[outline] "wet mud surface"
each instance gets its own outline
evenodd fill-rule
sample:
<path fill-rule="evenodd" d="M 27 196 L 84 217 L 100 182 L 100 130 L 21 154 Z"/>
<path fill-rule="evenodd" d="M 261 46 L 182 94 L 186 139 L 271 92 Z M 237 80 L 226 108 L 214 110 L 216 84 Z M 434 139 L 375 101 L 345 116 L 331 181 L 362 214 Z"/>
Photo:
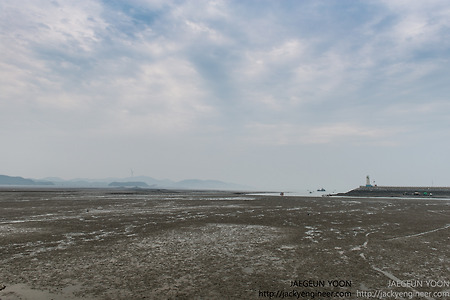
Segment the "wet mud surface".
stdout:
<path fill-rule="evenodd" d="M 269 299 L 269 295 L 276 296 L 285 295 L 285 299 L 313 299 L 311 293 L 319 291 L 341 293 L 332 297 L 321 298 L 316 295 L 314 299 L 330 299 L 339 296 L 345 299 L 360 299 L 360 291 L 376 292 L 450 292 L 450 287 L 441 284 L 450 281 L 450 200 L 431 199 L 329 198 L 286 197 L 214 192 L 178 192 L 99 190 L 83 190 L 13 191 L 1 190 L 0 195 L 0 249 L 1 257 L 0 280 L 0 299 Z M 392 280 L 434 281 L 436 286 L 389 286 Z M 325 286 L 304 286 L 319 281 L 325 281 Z M 424 296 L 413 299 L 445 299 L 441 297 Z M 283 294 L 295 290 L 305 294 Z M 335 280 L 339 282 L 338 287 L 328 283 Z"/>

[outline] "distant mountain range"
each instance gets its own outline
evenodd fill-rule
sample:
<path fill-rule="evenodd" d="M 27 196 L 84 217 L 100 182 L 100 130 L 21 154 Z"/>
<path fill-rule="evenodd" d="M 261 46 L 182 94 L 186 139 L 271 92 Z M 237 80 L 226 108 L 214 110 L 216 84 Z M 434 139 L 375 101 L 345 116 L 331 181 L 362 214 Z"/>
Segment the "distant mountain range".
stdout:
<path fill-rule="evenodd" d="M 4 175 L 0 175 L 0 185 L 36 186 L 41 185 L 59 187 L 127 187 L 135 187 L 159 189 L 203 189 L 234 190 L 244 190 L 251 189 L 251 187 L 214 180 L 207 180 L 191 179 L 179 181 L 174 181 L 166 179 L 161 180 L 146 176 L 136 176 L 124 178 L 110 178 L 98 179 L 78 178 L 69 180 L 65 180 L 57 177 L 48 177 L 41 179 L 28 179 L 21 177 L 15 177 Z"/>
<path fill-rule="evenodd" d="M 13 177 L 4 175 L 0 175 L 0 185 L 55 185 L 51 182 L 47 181 L 42 181 L 30 179 L 26 179 L 22 177 Z"/>

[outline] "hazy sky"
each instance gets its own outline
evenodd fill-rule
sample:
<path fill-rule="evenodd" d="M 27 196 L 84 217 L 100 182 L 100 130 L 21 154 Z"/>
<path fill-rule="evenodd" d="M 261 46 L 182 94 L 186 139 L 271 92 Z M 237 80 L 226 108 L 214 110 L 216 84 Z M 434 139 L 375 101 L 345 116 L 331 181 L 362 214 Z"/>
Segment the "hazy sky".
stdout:
<path fill-rule="evenodd" d="M 145 175 L 160 179 L 180 180 L 189 178 L 214 179 L 265 188 L 294 189 L 349 189 L 364 183 L 367 174 L 380 185 L 450 185 L 450 1 L 393 0 L 377 1 L 260 0 L 256 1 L 80 0 L 75 1 L 3 0 L 0 4 L 0 174 L 37 178 L 57 176 L 67 179 L 79 177 L 99 178 L 111 176 L 128 177 L 132 168 L 135 175 Z"/>

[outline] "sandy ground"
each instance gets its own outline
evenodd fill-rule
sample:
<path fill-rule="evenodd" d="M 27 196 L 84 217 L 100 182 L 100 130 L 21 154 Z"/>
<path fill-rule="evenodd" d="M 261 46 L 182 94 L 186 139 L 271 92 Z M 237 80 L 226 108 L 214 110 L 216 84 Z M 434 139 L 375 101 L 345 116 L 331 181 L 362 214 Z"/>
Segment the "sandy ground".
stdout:
<path fill-rule="evenodd" d="M 0 192 L 0 299 L 256 299 L 283 298 L 288 299 L 360 299 L 372 293 L 404 292 L 415 293 L 413 299 L 447 299 L 450 287 L 445 285 L 450 281 L 450 200 L 355 198 L 318 198 L 247 195 L 219 192 L 178 192 L 95 190 L 4 191 Z M 392 281 L 410 282 L 408 286 L 391 286 Z M 324 286 L 310 286 L 318 282 L 324 281 Z M 423 286 L 412 286 L 411 282 L 420 282 Z"/>

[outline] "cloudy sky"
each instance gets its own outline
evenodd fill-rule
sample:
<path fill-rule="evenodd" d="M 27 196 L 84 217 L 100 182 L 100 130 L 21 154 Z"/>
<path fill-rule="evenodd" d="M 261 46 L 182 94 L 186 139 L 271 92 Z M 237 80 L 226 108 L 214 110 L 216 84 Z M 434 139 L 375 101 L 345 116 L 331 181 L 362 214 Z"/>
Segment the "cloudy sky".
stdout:
<path fill-rule="evenodd" d="M 315 189 L 321 187 L 343 190 L 364 184 L 367 174 L 380 185 L 450 185 L 450 1 L 380 0 L 376 1 L 264 0 L 252 1 L 108 0 L 48 1 L 42 0 L 0 1 L 0 174 L 37 178 L 57 176 L 67 179 L 79 177 L 128 177 L 132 168 L 135 175 L 145 175 L 160 179 L 214 179 L 272 189 Z"/>

